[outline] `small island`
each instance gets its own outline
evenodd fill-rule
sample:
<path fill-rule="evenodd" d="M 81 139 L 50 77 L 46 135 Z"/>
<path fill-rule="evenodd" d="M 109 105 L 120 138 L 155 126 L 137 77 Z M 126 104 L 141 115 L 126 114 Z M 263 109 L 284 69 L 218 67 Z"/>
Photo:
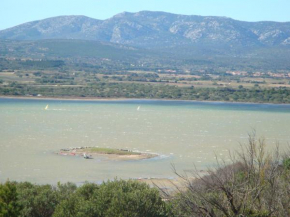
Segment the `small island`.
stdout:
<path fill-rule="evenodd" d="M 78 147 L 76 148 L 72 148 L 62 149 L 58 152 L 56 152 L 56 154 L 66 156 L 76 156 L 83 157 L 86 159 L 91 159 L 104 157 L 111 160 L 140 160 L 153 158 L 159 156 L 156 154 L 139 152 L 133 151 L 126 149 L 115 149 L 111 148 L 91 147 Z"/>

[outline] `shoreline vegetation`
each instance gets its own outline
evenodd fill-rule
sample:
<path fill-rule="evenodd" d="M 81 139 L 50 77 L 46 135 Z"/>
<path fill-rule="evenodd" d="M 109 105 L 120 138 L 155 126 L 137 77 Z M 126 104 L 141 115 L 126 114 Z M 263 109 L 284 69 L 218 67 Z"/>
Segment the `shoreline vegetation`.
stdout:
<path fill-rule="evenodd" d="M 242 84 L 238 88 L 228 87 L 199 87 L 191 85 L 192 86 L 179 86 L 159 84 L 125 83 L 100 82 L 94 84 L 79 86 L 81 85 L 33 85 L 17 84 L 8 86 L 0 85 L 0 96 L 38 98 L 53 98 L 86 99 L 117 100 L 130 99 L 166 100 L 179 100 L 202 101 L 225 102 L 254 103 L 289 104 L 290 102 L 290 89 L 285 87 L 262 88 L 258 85 L 251 88 L 245 88 Z"/>
<path fill-rule="evenodd" d="M 83 157 L 89 159 L 104 157 L 107 159 L 112 160 L 118 161 L 119 160 L 141 160 L 154 158 L 158 156 L 157 154 L 138 152 L 125 149 L 99 148 L 101 147 L 78 147 L 74 148 L 70 148 L 62 149 L 59 151 L 55 153 L 62 156 L 70 156 Z"/>

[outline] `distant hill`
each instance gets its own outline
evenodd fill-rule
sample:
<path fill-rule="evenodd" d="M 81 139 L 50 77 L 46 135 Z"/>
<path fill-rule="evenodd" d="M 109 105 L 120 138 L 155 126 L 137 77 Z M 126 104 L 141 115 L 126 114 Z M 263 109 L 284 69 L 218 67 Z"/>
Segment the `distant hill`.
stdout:
<path fill-rule="evenodd" d="M 49 58 L 56 58 L 60 59 L 65 58 L 104 58 L 115 59 L 119 60 L 134 59 L 140 57 L 144 52 L 140 49 L 128 46 L 104 42 L 81 40 L 57 39 L 49 39 L 45 40 L 26 41 L 12 40 L 0 40 L 0 56 L 6 57 L 27 58 L 34 58 L 38 59 Z"/>
<path fill-rule="evenodd" d="M 141 11 L 137 13 L 130 13 L 126 12 L 118 14 L 107 20 L 99 20 L 83 16 L 60 16 L 23 24 L 4 30 L 0 31 L 0 58 L 22 58 L 64 60 L 66 64 L 71 63 L 77 64 L 83 63 L 95 66 L 106 64 L 116 69 L 132 68 L 154 70 L 160 68 L 177 68 L 181 71 L 186 70 L 196 71 L 200 70 L 213 71 L 240 70 L 255 71 L 259 70 L 288 71 L 290 67 L 290 22 L 243 22 L 224 17 L 179 15 L 162 12 Z"/>
<path fill-rule="evenodd" d="M 247 22 L 239 21 L 224 17 L 204 16 L 195 16 L 181 15 L 159 12 L 142 11 L 137 13 L 130 13 L 126 12 L 116 15 L 111 18 L 104 20 L 98 20 L 83 16 L 63 16 L 55 17 L 23 24 L 7 29 L 0 31 L 0 39 L 25 40 L 58 39 L 71 39 L 90 40 L 114 43 L 140 47 L 153 48 L 165 48 L 172 47 L 204 45 L 203 47 L 216 46 L 227 48 L 239 46 L 248 47 L 264 47 L 277 46 L 290 47 L 290 22 Z"/>

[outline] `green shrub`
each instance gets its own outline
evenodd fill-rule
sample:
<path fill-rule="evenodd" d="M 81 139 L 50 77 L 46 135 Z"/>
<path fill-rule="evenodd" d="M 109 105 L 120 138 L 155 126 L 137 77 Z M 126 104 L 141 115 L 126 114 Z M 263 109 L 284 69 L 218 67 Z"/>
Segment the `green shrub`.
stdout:
<path fill-rule="evenodd" d="M 286 158 L 288 159 L 284 159 L 283 162 L 283 167 L 288 170 L 290 169 L 290 158 Z"/>
<path fill-rule="evenodd" d="M 95 216 L 114 217 L 128 217 L 132 216 L 153 217 L 163 217 L 168 216 L 168 209 L 166 205 L 162 200 L 158 191 L 158 190 L 150 188 L 148 185 L 134 181 L 125 181 L 121 180 L 119 181 L 115 180 L 104 183 L 98 187 L 91 184 L 87 184 L 79 188 L 76 194 L 75 194 L 67 200 L 62 201 L 57 207 L 53 217 L 78 216 L 84 216 L 91 217 Z"/>
<path fill-rule="evenodd" d="M 0 184 L 0 217 L 18 217 L 20 214 L 21 206 L 18 202 L 17 196 L 16 183 L 8 181 L 4 184 Z"/>

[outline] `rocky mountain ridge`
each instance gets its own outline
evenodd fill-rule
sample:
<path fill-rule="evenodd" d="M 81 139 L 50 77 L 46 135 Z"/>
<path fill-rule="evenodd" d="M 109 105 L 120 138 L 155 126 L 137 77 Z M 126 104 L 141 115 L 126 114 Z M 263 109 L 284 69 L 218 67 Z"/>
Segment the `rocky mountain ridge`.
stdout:
<path fill-rule="evenodd" d="M 210 45 L 243 46 L 257 46 L 261 47 L 274 46 L 290 46 L 290 22 L 250 22 L 238 21 L 230 18 L 224 17 L 185 15 L 180 15 L 161 12 L 142 11 L 137 13 L 130 13 L 126 12 L 116 15 L 111 18 L 104 20 L 99 20 L 83 16 L 63 16 L 55 17 L 23 24 L 7 29 L 0 31 L 0 39 L 23 40 L 62 39 L 76 39 L 100 41 L 149 48 L 170 47 L 199 44 Z"/>

